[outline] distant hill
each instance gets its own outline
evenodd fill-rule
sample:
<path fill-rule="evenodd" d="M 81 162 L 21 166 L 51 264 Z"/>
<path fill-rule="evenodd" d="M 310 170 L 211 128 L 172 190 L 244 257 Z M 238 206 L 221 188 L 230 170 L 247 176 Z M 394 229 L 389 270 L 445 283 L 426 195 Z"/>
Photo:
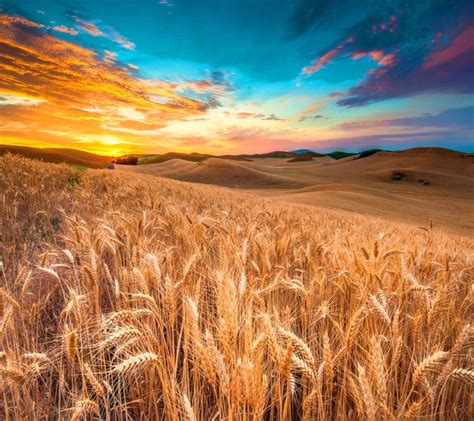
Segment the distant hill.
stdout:
<path fill-rule="evenodd" d="M 286 151 L 274 151 L 272 152 L 260 154 L 249 154 L 231 155 L 227 155 L 217 156 L 220 158 L 229 159 L 227 158 L 247 159 L 270 158 L 291 158 L 297 155 L 293 153 Z"/>
<path fill-rule="evenodd" d="M 342 160 L 353 159 L 358 160 L 378 154 L 386 153 L 389 154 L 396 152 L 379 149 L 371 149 L 362 151 L 358 153 L 354 152 L 336 151 L 328 153 L 319 153 L 309 149 L 298 149 L 291 151 L 275 151 L 259 154 L 219 155 L 204 154 L 196 152 L 190 153 L 169 152 L 164 154 L 145 154 L 135 155 L 138 159 L 138 165 L 160 164 L 175 159 L 196 163 L 203 162 L 211 158 L 217 158 L 236 161 L 248 162 L 264 158 L 281 159 L 286 159 L 288 163 L 297 162 L 312 161 L 316 158 L 328 157 L 337 160 Z M 63 148 L 39 148 L 18 146 L 0 145 L 0 156 L 8 152 L 21 155 L 30 158 L 42 160 L 48 162 L 59 163 L 63 162 L 68 164 L 88 167 L 93 168 L 103 168 L 109 163 L 117 160 L 117 158 L 99 155 L 83 151 Z M 441 148 L 421 148 L 417 149 L 410 149 L 413 151 L 420 150 L 424 152 L 434 150 L 439 151 Z"/>
<path fill-rule="evenodd" d="M 315 150 L 307 149 L 296 149 L 289 152 L 296 154 L 312 154 L 315 156 L 322 156 L 327 154 L 323 154 L 313 151 Z"/>
<path fill-rule="evenodd" d="M 149 156 L 139 159 L 138 165 L 146 165 L 150 164 L 163 163 L 172 159 L 181 159 L 186 161 L 195 162 L 200 162 L 212 157 L 212 155 L 195 153 L 188 154 L 184 153 L 170 152 L 162 155 Z"/>
<path fill-rule="evenodd" d="M 287 161 L 288 162 L 297 162 L 312 161 L 315 156 L 318 157 L 321 157 L 326 155 L 317 154 L 315 155 L 315 153 L 310 151 L 309 152 L 299 153 L 297 153 L 297 156 L 295 156 Z"/>
<path fill-rule="evenodd" d="M 188 153 L 169 152 L 162 155 L 147 155 L 141 156 L 138 162 L 139 165 L 157 164 L 168 161 L 172 159 L 181 159 L 185 161 L 196 162 L 200 162 L 210 158 L 215 158 L 228 159 L 236 161 L 248 161 L 254 159 L 270 158 L 295 159 L 295 162 L 300 161 L 309 161 L 315 157 L 327 156 L 323 154 L 306 149 L 299 149 L 300 152 L 294 151 L 276 151 L 259 154 L 222 155 L 199 154 L 195 152 L 187 154 Z"/>
<path fill-rule="evenodd" d="M 240 161 L 233 159 L 225 159 L 216 157 L 212 157 L 199 162 L 191 162 L 181 159 L 170 159 L 164 162 L 147 165 L 129 166 L 117 166 L 117 170 L 127 171 L 171 178 L 182 181 L 217 185 L 238 188 L 300 188 L 309 186 L 303 181 L 296 180 L 274 173 L 269 173 L 252 167 L 257 161 L 250 162 L 246 161 Z"/>
<path fill-rule="evenodd" d="M 42 160 L 46 162 L 59 163 L 63 163 L 94 168 L 100 168 L 104 166 L 114 158 L 98 155 L 83 151 L 70 149 L 52 148 L 40 148 L 16 146 L 4 145 L 0 145 L 0 156 L 9 153 L 21 155 L 29 158 Z"/>
<path fill-rule="evenodd" d="M 331 156 L 313 157 L 303 154 L 295 154 L 292 158 L 252 159 L 243 160 L 215 158 L 208 158 L 199 162 L 192 162 L 181 159 L 171 159 L 163 163 L 133 166 L 117 166 L 117 171 L 129 171 L 195 183 L 201 183 L 248 190 L 250 194 L 272 197 L 292 203 L 301 203 L 359 213 L 368 217 L 386 218 L 427 227 L 434 221 L 434 226 L 451 228 L 464 235 L 472 235 L 474 228 L 473 218 L 459 218 L 455 215 L 471 215 L 474 208 L 473 182 L 474 178 L 474 155 L 440 148 L 414 148 L 397 152 L 367 150 L 357 154 L 339 152 L 335 160 Z"/>
<path fill-rule="evenodd" d="M 333 151 L 333 152 L 326 154 L 332 158 L 337 160 L 350 157 L 351 156 L 357 155 L 357 153 L 348 152 L 340 151 Z"/>

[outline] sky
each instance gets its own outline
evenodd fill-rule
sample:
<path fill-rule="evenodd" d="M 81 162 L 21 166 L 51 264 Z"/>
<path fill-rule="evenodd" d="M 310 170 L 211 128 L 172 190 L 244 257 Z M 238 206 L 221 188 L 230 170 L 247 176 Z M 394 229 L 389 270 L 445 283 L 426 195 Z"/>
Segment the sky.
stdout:
<path fill-rule="evenodd" d="M 114 156 L 134 153 L 195 152 L 219 154 L 255 153 L 306 148 L 324 152 L 334 150 L 359 151 L 372 148 L 401 149 L 416 147 L 444 147 L 470 152 L 474 151 L 474 4 L 471 0 L 136 0 L 0 0 L 0 144 L 45 147 L 73 148 Z"/>

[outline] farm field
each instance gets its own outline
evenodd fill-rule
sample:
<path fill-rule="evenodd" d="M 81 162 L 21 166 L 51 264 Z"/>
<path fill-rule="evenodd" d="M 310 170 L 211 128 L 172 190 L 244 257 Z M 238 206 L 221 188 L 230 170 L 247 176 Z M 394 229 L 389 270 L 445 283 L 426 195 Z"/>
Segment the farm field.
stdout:
<path fill-rule="evenodd" d="M 152 175 L 90 169 L 82 173 L 71 167 L 7 155 L 0 159 L 1 223 L 0 355 L 1 419 L 28 419 L 34 412 L 36 419 L 139 419 L 194 420 L 217 419 L 347 419 L 471 419 L 473 411 L 472 372 L 473 235 L 458 235 L 452 230 L 421 229 L 412 225 L 301 203 L 279 194 L 256 198 L 255 185 L 246 190 L 178 181 Z M 314 169 L 292 167 L 286 176 L 275 170 L 278 162 L 248 163 L 248 169 L 279 180 L 287 189 L 300 179 L 295 174 L 308 171 L 319 178 L 318 168 L 334 168 L 351 164 L 314 164 Z M 364 177 L 391 186 L 389 169 L 365 166 Z M 424 186 L 410 179 L 400 181 L 412 185 L 412 189 L 429 189 L 452 179 L 431 173 L 432 184 Z M 459 183 L 471 174 L 455 174 Z M 188 164 L 172 162 L 176 171 Z"/>
<path fill-rule="evenodd" d="M 358 156 L 337 160 L 328 156 L 318 157 L 306 162 L 292 162 L 286 158 L 256 158 L 246 161 L 237 161 L 211 158 L 198 163 L 175 159 L 156 164 L 133 166 L 119 166 L 121 170 L 136 172 L 191 182 L 220 185 L 253 193 L 257 196 L 266 196 L 292 203 L 300 203 L 353 212 L 359 214 L 418 225 L 424 228 L 435 228 L 469 236 L 474 235 L 474 155 L 439 148 L 419 148 L 398 152 L 380 152 L 362 159 L 354 159 Z"/>

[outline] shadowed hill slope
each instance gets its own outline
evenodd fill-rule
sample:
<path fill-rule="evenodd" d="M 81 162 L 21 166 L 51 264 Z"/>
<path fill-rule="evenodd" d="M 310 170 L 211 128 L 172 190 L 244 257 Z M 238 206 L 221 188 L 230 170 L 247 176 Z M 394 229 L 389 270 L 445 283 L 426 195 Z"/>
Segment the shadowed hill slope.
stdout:
<path fill-rule="evenodd" d="M 172 178 L 176 180 L 207 184 L 213 184 L 227 187 L 242 188 L 301 188 L 310 185 L 302 180 L 297 180 L 293 178 L 268 172 L 249 166 L 247 162 L 240 162 L 218 158 L 209 158 L 201 162 L 194 163 L 178 159 L 173 159 L 160 164 L 153 164 L 133 167 L 119 166 L 117 168 L 122 170 Z"/>

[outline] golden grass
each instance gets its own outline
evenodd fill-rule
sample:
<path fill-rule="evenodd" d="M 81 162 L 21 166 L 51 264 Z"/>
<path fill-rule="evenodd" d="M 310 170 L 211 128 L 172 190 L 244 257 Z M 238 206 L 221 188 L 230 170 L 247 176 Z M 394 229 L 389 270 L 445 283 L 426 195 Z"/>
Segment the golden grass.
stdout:
<path fill-rule="evenodd" d="M 1 224 L 3 273 L 0 277 L 0 419 L 84 419 L 243 420 L 326 419 L 471 419 L 473 414 L 473 330 L 471 324 L 474 300 L 473 277 L 473 244 L 471 240 L 336 212 L 261 200 L 213 187 L 192 185 L 145 176 L 93 170 L 85 172 L 79 184 L 70 182 L 72 170 L 65 166 L 40 163 L 8 155 L 0 161 Z"/>

